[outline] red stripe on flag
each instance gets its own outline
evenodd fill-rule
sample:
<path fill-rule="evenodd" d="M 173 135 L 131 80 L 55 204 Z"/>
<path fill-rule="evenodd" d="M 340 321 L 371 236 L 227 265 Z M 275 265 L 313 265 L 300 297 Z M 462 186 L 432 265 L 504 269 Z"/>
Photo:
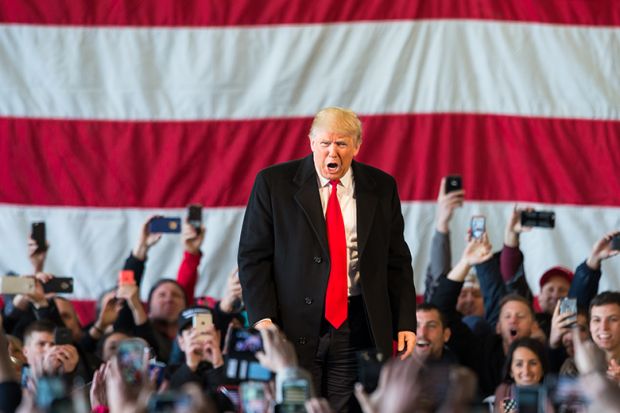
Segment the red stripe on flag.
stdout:
<path fill-rule="evenodd" d="M 470 19 L 537 22 L 559 24 L 605 26 L 620 26 L 620 3 L 616 0 L 462 0 L 458 1 L 450 0 L 367 0 L 362 3 L 352 0 L 334 1 L 320 0 L 309 3 L 304 0 L 238 0 L 225 2 L 216 0 L 159 0 L 155 2 L 140 0 L 99 0 L 95 1 L 77 0 L 62 0 L 58 1 L 40 0 L 18 1 L 5 0 L 0 2 L 0 22 L 11 23 L 100 26 L 225 26 L 318 23 L 389 20 L 430 19 Z"/>
<path fill-rule="evenodd" d="M 304 156 L 310 151 L 307 135 L 311 118 L 268 119 L 237 121 L 157 122 L 123 122 L 48 120 L 0 118 L 0 143 L 4 149 L 0 154 L 0 202 L 12 204 L 115 207 L 183 207 L 193 201 L 212 207 L 245 206 L 256 172 L 269 165 Z M 477 200 L 620 206 L 620 122 L 460 114 L 363 116 L 365 141 L 357 159 L 387 171 L 397 178 L 402 200 L 433 200 L 441 177 L 450 173 L 462 174 L 468 199 Z"/>

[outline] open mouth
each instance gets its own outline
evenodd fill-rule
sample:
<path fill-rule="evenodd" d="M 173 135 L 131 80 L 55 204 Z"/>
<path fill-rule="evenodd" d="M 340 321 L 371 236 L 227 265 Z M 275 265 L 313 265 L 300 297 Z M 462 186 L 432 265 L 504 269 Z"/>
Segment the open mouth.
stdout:
<path fill-rule="evenodd" d="M 338 170 L 339 166 L 337 163 L 332 162 L 327 164 L 327 168 L 330 172 L 334 172 Z"/>
<path fill-rule="evenodd" d="M 417 341 L 416 346 L 422 349 L 425 349 L 429 347 L 430 343 L 426 341 L 419 341 L 421 340 Z"/>
<path fill-rule="evenodd" d="M 517 330 L 515 329 L 510 329 L 509 334 L 510 332 L 510 336 L 514 338 L 514 336 L 515 338 L 517 334 Z"/>

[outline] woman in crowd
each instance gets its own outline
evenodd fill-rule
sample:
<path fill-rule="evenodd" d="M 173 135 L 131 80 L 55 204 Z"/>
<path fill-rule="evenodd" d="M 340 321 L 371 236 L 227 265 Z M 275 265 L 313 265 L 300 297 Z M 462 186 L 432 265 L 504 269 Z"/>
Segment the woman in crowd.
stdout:
<path fill-rule="evenodd" d="M 514 413 L 518 411 L 516 396 L 518 389 L 526 387 L 539 385 L 543 380 L 544 376 L 549 370 L 547 357 L 544 345 L 539 341 L 535 339 L 527 337 L 516 340 L 510 346 L 504 366 L 504 378 L 503 383 L 498 386 L 495 393 L 495 412 L 504 413 Z"/>

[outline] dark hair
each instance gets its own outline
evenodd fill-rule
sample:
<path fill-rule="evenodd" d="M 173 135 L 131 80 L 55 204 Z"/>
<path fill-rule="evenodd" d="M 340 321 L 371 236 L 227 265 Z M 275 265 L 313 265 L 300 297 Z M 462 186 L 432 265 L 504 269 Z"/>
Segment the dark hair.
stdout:
<path fill-rule="evenodd" d="M 127 331 L 123 330 L 117 330 L 105 334 L 98 340 L 96 349 L 95 354 L 99 360 L 103 360 L 103 351 L 105 347 L 105 345 L 108 339 L 112 336 L 116 334 L 123 334 L 128 337 L 132 337 L 132 334 Z"/>
<path fill-rule="evenodd" d="M 189 302 L 186 291 L 185 290 L 176 280 L 172 279 L 164 278 L 166 279 L 161 279 L 156 282 L 151 288 L 149 291 L 147 303 L 150 308 L 151 299 L 156 289 L 162 285 L 167 283 L 171 283 L 177 286 L 180 290 L 185 300 L 185 305 Z"/>
<path fill-rule="evenodd" d="M 535 319 L 535 313 L 531 301 L 521 295 L 514 293 L 509 293 L 502 298 L 499 304 L 499 312 L 501 312 L 504 306 L 509 302 L 516 301 L 525 304 L 528 308 L 533 319 Z"/>
<path fill-rule="evenodd" d="M 24 345 L 32 334 L 38 332 L 45 332 L 50 334 L 54 334 L 56 326 L 51 322 L 47 320 L 35 320 L 28 325 L 25 330 L 23 335 L 23 339 Z"/>
<path fill-rule="evenodd" d="M 444 315 L 440 309 L 439 308 L 439 307 L 434 304 L 428 302 L 424 302 L 424 303 L 418 305 L 415 312 L 420 311 L 428 312 L 432 311 L 436 311 L 439 315 L 440 320 L 442 324 L 442 329 L 448 328 L 447 321 Z"/>
<path fill-rule="evenodd" d="M 592 307 L 596 306 L 600 306 L 604 305 L 613 304 L 620 306 L 620 292 L 616 291 L 605 291 L 595 296 L 590 303 L 590 307 L 589 308 L 591 313 Z"/>
<path fill-rule="evenodd" d="M 536 354 L 541 364 L 543 371 L 543 377 L 549 370 L 549 363 L 546 350 L 544 344 L 538 340 L 530 337 L 524 337 L 514 341 L 509 348 L 502 371 L 503 381 L 507 383 L 514 383 L 514 378 L 511 377 L 511 368 L 513 357 L 513 355 L 517 348 L 524 347 Z"/>

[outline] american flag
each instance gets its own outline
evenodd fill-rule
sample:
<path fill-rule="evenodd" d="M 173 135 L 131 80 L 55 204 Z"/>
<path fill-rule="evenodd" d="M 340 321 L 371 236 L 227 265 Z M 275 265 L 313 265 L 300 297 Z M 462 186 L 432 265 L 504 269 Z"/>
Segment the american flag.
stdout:
<path fill-rule="evenodd" d="M 613 0 L 367 0 L 363 2 L 316 0 L 154 0 L 0 0 L 0 272 L 31 273 L 25 246 L 31 222 L 45 220 L 50 248 L 46 269 L 54 274 L 76 277 L 75 298 L 90 299 L 112 284 L 147 215 L 184 216 L 188 203 L 204 204 L 207 233 L 196 293 L 220 296 L 228 273 L 234 266 L 243 211 L 256 172 L 268 165 L 304 156 L 310 150 L 307 135 L 313 114 L 325 106 L 339 105 L 358 111 L 364 124 L 364 141 L 358 159 L 391 173 L 398 181 L 406 224 L 406 238 L 412 250 L 416 284 L 420 295 L 434 227 L 435 200 L 442 175 L 462 174 L 467 203 L 457 211 L 451 228 L 454 256 L 459 256 L 470 215 L 484 213 L 495 249 L 501 247 L 504 224 L 515 203 L 557 211 L 556 229 L 535 231 L 522 237 L 526 271 L 535 293 L 541 272 L 552 265 L 576 266 L 588 256 L 592 244 L 606 232 L 620 227 L 620 2 Z M 143 293 L 160 277 L 174 277 L 183 253 L 179 237 L 168 235 L 150 252 Z M 602 288 L 620 289 L 620 259 L 605 262 Z"/>

